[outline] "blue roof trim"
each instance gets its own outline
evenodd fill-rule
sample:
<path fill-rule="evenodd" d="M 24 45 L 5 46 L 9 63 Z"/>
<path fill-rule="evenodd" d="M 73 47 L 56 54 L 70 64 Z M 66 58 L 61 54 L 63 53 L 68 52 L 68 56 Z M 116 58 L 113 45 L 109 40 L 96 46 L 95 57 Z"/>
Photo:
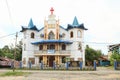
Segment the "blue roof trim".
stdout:
<path fill-rule="evenodd" d="M 22 30 L 19 32 L 23 32 L 27 30 L 32 30 L 39 31 L 36 26 L 35 26 L 31 28 L 27 28 L 23 26 L 22 25 Z"/>
<path fill-rule="evenodd" d="M 32 42 L 31 44 L 37 45 L 37 44 L 50 43 L 63 43 L 68 44 L 72 44 L 72 42 L 63 40 L 41 40 L 37 42 Z"/>
<path fill-rule="evenodd" d="M 79 24 L 76 16 L 75 15 L 72 26 L 71 24 L 68 24 L 67 30 L 75 28 L 79 28 L 85 30 L 89 30 L 83 26 L 85 25 L 83 24 Z"/>
<path fill-rule="evenodd" d="M 59 27 L 67 31 L 67 29 L 66 29 L 60 25 Z"/>
<path fill-rule="evenodd" d="M 39 31 L 43 30 L 44 28 L 43 26 Z"/>
<path fill-rule="evenodd" d="M 22 32 L 26 30 L 34 30 L 39 31 L 35 25 L 34 26 L 33 22 L 32 18 L 31 18 L 27 27 L 22 26 L 22 30 L 19 32 Z"/>

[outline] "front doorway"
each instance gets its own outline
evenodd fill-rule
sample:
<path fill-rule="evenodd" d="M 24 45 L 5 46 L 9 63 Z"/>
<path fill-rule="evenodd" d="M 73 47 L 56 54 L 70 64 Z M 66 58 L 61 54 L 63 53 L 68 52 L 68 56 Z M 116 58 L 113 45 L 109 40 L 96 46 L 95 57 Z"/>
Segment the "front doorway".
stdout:
<path fill-rule="evenodd" d="M 39 59 L 39 63 L 41 63 L 43 59 L 43 56 L 40 56 Z"/>
<path fill-rule="evenodd" d="M 49 67 L 53 67 L 53 61 L 55 61 L 55 56 L 48 56 L 48 63 Z"/>

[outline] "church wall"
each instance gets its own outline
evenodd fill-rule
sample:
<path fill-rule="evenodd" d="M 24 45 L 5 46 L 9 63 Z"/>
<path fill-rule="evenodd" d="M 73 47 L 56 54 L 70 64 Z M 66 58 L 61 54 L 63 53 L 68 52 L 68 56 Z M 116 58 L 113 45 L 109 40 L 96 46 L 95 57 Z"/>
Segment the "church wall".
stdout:
<path fill-rule="evenodd" d="M 67 35 L 69 35 L 68 31 L 64 30 L 65 29 L 60 28 L 60 34 L 63 34 L 64 32 L 65 36 L 59 39 L 65 40 L 69 40 L 69 36 Z"/>

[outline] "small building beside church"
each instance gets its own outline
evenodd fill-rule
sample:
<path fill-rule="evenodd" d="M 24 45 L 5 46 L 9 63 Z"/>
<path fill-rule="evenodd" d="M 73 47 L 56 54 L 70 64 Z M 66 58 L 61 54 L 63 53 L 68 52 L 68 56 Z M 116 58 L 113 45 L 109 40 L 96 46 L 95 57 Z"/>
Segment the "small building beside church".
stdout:
<path fill-rule="evenodd" d="M 114 45 L 109 45 L 108 48 L 109 49 L 108 54 L 108 58 L 109 60 L 111 55 L 113 55 L 111 54 L 115 52 L 120 54 L 120 44 L 112 44 Z"/>
<path fill-rule="evenodd" d="M 54 66 L 53 65 L 53 61 L 60 65 L 60 64 L 65 63 L 66 60 L 73 61 L 78 61 L 82 60 L 83 61 L 83 65 L 85 65 L 85 50 L 83 41 L 84 39 L 84 30 L 88 30 L 84 27 L 84 24 L 79 24 L 79 23 L 76 16 L 75 16 L 72 24 L 68 24 L 66 29 L 64 27 L 60 25 L 59 20 L 60 19 L 56 19 L 56 15 L 53 14 L 54 10 L 52 7 L 50 10 L 50 14 L 47 19 L 44 20 L 44 27 L 42 27 L 39 29 L 35 26 L 31 18 L 28 25 L 29 26 L 22 26 L 22 28 L 21 32 L 23 33 L 23 37 L 22 41 L 23 43 L 22 52 L 22 56 L 23 66 L 26 67 L 27 67 L 29 61 L 31 61 L 33 66 L 37 66 L 38 64 L 42 62 L 50 67 Z"/>

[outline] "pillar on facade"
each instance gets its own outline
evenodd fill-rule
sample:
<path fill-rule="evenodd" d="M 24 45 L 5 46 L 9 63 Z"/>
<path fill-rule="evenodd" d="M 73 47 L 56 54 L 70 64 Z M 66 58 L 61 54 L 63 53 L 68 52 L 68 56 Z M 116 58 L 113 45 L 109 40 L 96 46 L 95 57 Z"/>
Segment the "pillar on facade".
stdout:
<path fill-rule="evenodd" d="M 43 56 L 43 63 L 46 64 L 47 64 L 47 56 Z"/>
<path fill-rule="evenodd" d="M 38 67 L 39 63 L 39 57 L 35 57 L 35 63 Z"/>
<path fill-rule="evenodd" d="M 60 64 L 60 56 L 58 56 L 58 64 Z"/>
<path fill-rule="evenodd" d="M 55 56 L 55 61 L 57 64 L 57 56 Z"/>

